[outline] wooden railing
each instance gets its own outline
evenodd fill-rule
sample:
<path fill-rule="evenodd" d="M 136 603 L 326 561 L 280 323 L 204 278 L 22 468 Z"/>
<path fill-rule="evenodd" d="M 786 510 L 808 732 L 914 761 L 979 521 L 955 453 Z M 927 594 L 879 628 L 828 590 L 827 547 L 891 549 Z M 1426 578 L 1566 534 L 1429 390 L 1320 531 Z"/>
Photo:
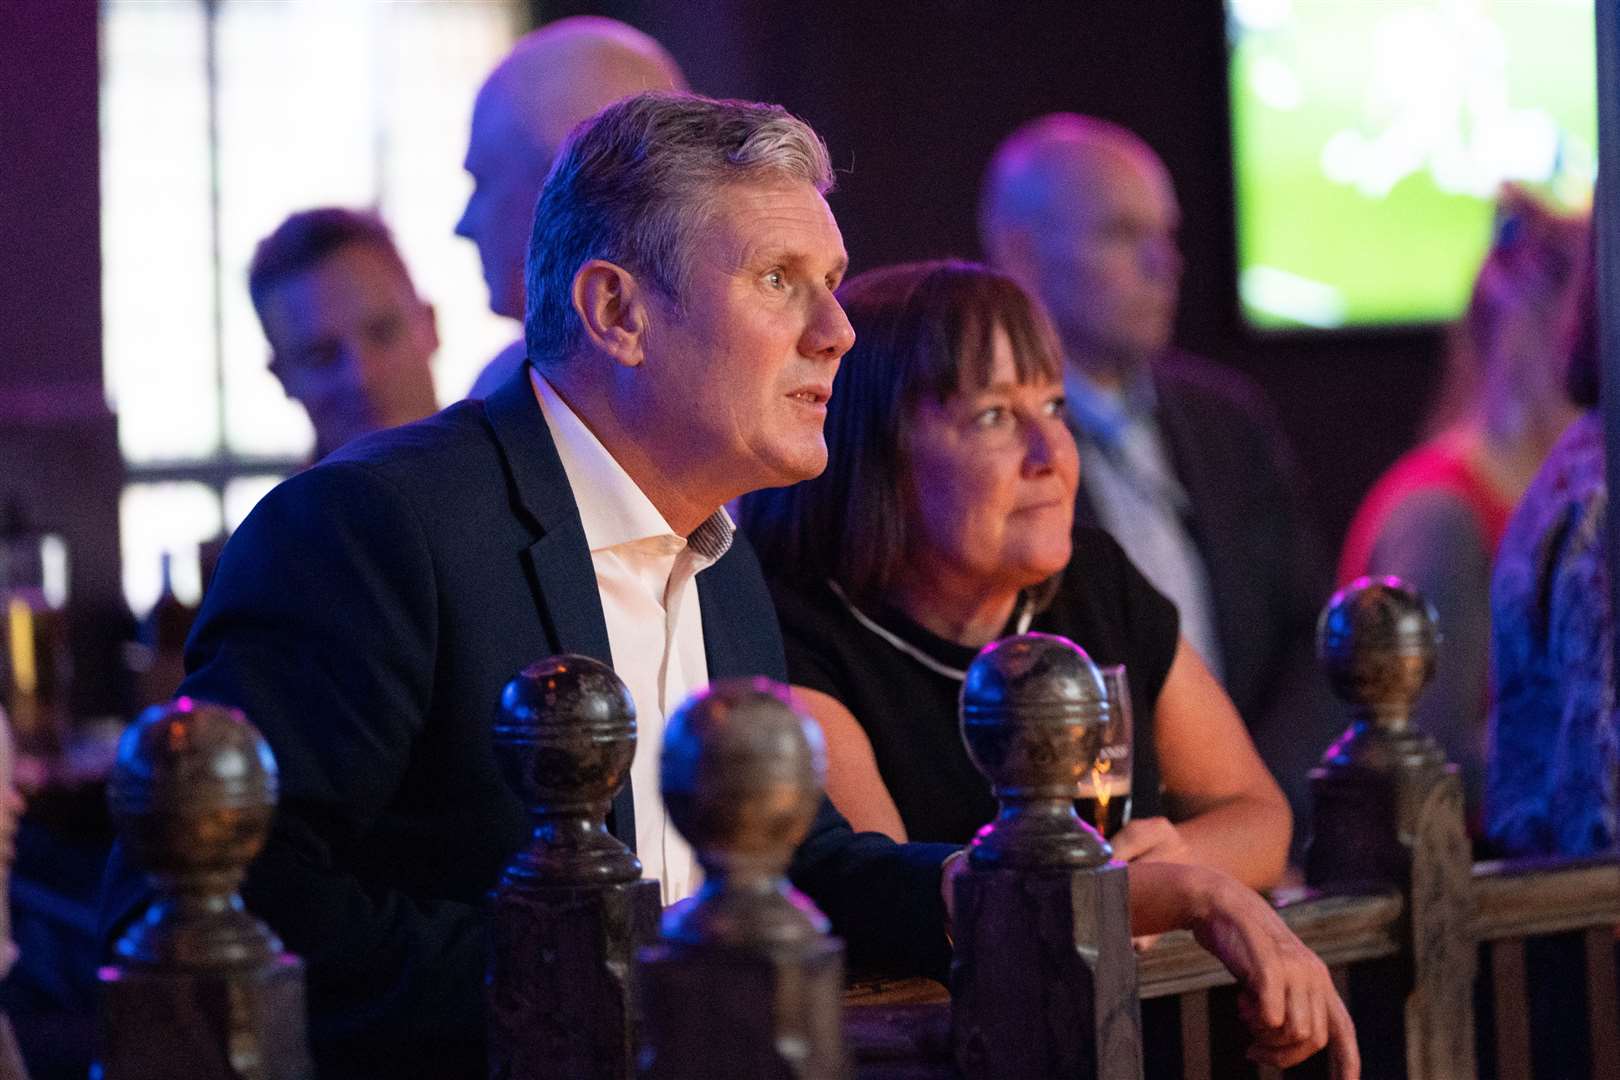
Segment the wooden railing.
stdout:
<path fill-rule="evenodd" d="M 1366 1077 L 1432 1080 L 1479 1076 L 1531 1080 L 1540 1043 L 1542 1077 L 1620 1077 L 1620 1007 L 1616 1000 L 1616 928 L 1620 923 L 1620 857 L 1471 863 L 1456 772 L 1410 722 L 1410 707 L 1432 671 L 1433 627 L 1420 600 L 1387 583 L 1342 595 L 1324 619 L 1324 663 L 1352 708 L 1354 725 L 1312 777 L 1322 812 L 1309 870 L 1318 887 L 1288 891 L 1273 899 L 1286 924 L 1327 964 L 1358 1025 Z M 1165 935 L 1137 961 L 1138 996 L 1144 1003 L 1173 998 L 1174 1009 L 1150 1012 L 1144 1038 L 1152 1045 L 1172 1039 L 1180 1046 L 1171 1071 L 1186 1078 L 1276 1075 L 1241 1059 L 1242 1036 L 1230 1006 L 1231 975 L 1184 930 Z M 847 1000 L 850 1036 L 863 1078 L 954 1076 L 943 1030 L 947 1024 L 944 988 L 904 983 L 860 986 Z M 1526 953 L 1564 936 L 1553 978 L 1533 985 Z M 1586 1015 L 1550 1014 L 1557 1031 L 1532 1032 L 1532 1019 L 1549 1011 L 1531 1007 L 1558 995 Z M 1320 1063 L 1289 1071 L 1321 1076 Z"/>
<path fill-rule="evenodd" d="M 1177 1031 L 1180 1041 L 1178 1075 L 1188 1080 L 1209 1080 L 1249 1066 L 1233 1053 L 1219 1061 L 1217 1046 L 1242 1047 L 1243 1033 L 1236 1030 L 1221 1031 L 1219 1023 L 1212 1024 L 1211 991 L 1233 984 L 1232 975 L 1186 931 L 1176 931 L 1161 938 L 1139 961 L 1140 996 L 1145 1001 L 1174 996 L 1177 1004 Z M 1401 947 L 1400 925 L 1406 905 L 1398 892 L 1386 892 L 1361 895 L 1322 895 L 1304 890 L 1278 902 L 1277 909 L 1294 933 L 1326 962 L 1342 997 L 1348 997 L 1349 973 L 1353 965 L 1400 955 Z"/>
<path fill-rule="evenodd" d="M 1405 906 L 1400 894 L 1393 891 L 1360 895 L 1325 895 L 1306 890 L 1291 894 L 1275 904 L 1283 919 L 1308 947 L 1322 958 L 1338 980 L 1351 965 L 1398 955 L 1401 951 L 1400 922 Z M 1182 997 L 1184 1009 L 1188 998 L 1234 982 L 1229 972 L 1186 931 L 1176 931 L 1164 935 L 1138 960 L 1139 992 L 1143 1001 L 1170 996 Z"/>
<path fill-rule="evenodd" d="M 1530 996 L 1536 991 L 1526 983 L 1525 949 L 1527 940 L 1576 933 L 1582 937 L 1585 970 L 1565 970 L 1566 978 L 1584 983 L 1591 1078 L 1620 1074 L 1620 1004 L 1616 1003 L 1615 926 L 1620 914 L 1620 857 L 1569 861 L 1543 859 L 1481 863 L 1473 868 L 1475 913 L 1466 935 L 1489 953 L 1488 973 L 1493 988 L 1494 1074 L 1502 1080 L 1531 1080 Z M 1288 925 L 1327 964 L 1343 997 L 1352 1001 L 1351 975 L 1358 971 L 1369 975 L 1360 996 L 1406 995 L 1375 962 L 1393 960 L 1396 977 L 1403 966 L 1406 904 L 1400 891 L 1334 894 L 1299 888 L 1276 897 L 1276 908 Z M 949 992 L 937 982 L 914 980 L 862 981 L 846 997 L 846 1028 L 864 1080 L 898 1077 L 954 1077 L 948 1044 Z M 1267 1072 L 1229 1060 L 1216 1064 L 1215 1045 L 1240 1046 L 1243 1034 L 1211 1027 L 1211 992 L 1234 984 L 1231 974 L 1185 930 L 1163 935 L 1137 962 L 1140 999 L 1176 999 L 1176 1031 L 1146 1031 L 1147 1037 L 1179 1037 L 1180 1074 L 1188 1080 L 1233 1074 L 1234 1065 L 1264 1077 Z"/>
<path fill-rule="evenodd" d="M 491 970 L 492 1075 L 518 1080 L 545 1075 L 893 1080 L 1141 1076 L 1145 1047 L 1159 1072 L 1192 1079 L 1279 1075 L 1245 1063 L 1229 973 L 1186 932 L 1167 933 L 1141 955 L 1130 952 L 1124 871 L 1090 834 L 1076 837 L 1061 777 L 1089 752 L 1096 705 L 1064 655 L 1035 640 L 971 671 L 963 702 L 970 749 L 996 789 L 1002 812 L 978 842 L 957 890 L 957 955 L 951 990 L 925 980 L 859 983 L 840 997 L 841 953 L 788 898 L 780 875 L 818 796 L 801 720 L 759 683 L 724 687 L 682 706 L 666 729 L 665 802 L 709 869 L 711 885 L 697 906 L 664 921 L 663 943 L 651 949 L 656 900 L 601 820 L 630 760 L 634 734 L 615 709 L 623 689 L 605 666 L 567 657 L 532 666 L 509 691 L 495 741 L 537 821 L 533 846 L 518 856 L 495 898 L 496 955 Z M 1472 863 L 1457 772 L 1410 722 L 1410 707 L 1432 671 L 1434 628 L 1421 600 L 1387 581 L 1340 596 L 1324 617 L 1324 663 L 1354 722 L 1312 776 L 1316 813 L 1305 887 L 1273 898 L 1281 917 L 1326 964 L 1357 1025 L 1365 1076 L 1372 1079 L 1620 1077 L 1620 1005 L 1616 1004 L 1615 933 L 1620 921 L 1620 858 Z M 109 970 L 102 1075 L 111 1080 L 185 1073 L 206 1080 L 243 1075 L 218 1065 L 249 1048 L 267 1077 L 304 1078 L 301 971 L 229 895 L 268 822 L 274 780 L 214 768 L 258 747 L 242 719 L 185 702 L 132 730 L 129 777 L 114 776 L 114 809 L 153 867 L 164 900 L 119 950 L 126 966 Z M 524 954 L 565 937 L 571 947 L 549 965 Z M 236 952 L 231 965 L 197 961 L 222 940 Z M 1551 942 L 1565 954 L 1543 975 L 1542 944 Z M 1288 1075 L 1325 1076 L 1322 1054 Z M 162 1017 L 184 1008 L 185 1030 L 166 1031 Z M 171 784 L 206 773 L 209 785 Z"/>
<path fill-rule="evenodd" d="M 1565 959 L 1561 976 L 1584 983 L 1590 1075 L 1595 1078 L 1620 1075 L 1620 1004 L 1617 1000 L 1616 929 L 1620 907 L 1620 858 L 1560 861 L 1538 859 L 1476 864 L 1473 873 L 1476 909 L 1471 933 L 1485 955 L 1483 978 L 1490 980 L 1496 1073 L 1500 1080 L 1530 1080 L 1532 1075 L 1531 997 L 1537 990 L 1529 984 L 1526 959 L 1527 941 L 1556 935 L 1579 933 L 1580 949 Z"/>

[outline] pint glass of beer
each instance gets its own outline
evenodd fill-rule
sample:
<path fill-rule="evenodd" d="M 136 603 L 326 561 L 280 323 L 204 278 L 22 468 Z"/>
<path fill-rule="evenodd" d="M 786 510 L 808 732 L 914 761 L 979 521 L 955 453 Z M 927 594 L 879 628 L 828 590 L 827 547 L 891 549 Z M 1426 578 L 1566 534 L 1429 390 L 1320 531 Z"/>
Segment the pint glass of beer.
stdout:
<path fill-rule="evenodd" d="M 1097 760 L 1078 786 L 1075 808 L 1080 817 L 1106 837 L 1111 836 L 1130 820 L 1132 781 L 1132 709 L 1125 665 L 1100 667 L 1107 706 L 1106 723 Z"/>

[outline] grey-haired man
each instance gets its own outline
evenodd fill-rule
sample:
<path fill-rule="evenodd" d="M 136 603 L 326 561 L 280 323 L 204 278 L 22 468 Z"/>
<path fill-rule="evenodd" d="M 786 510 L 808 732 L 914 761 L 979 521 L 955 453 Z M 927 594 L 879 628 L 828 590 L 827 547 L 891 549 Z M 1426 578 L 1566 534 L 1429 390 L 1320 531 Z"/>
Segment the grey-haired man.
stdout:
<path fill-rule="evenodd" d="M 270 842 L 250 872 L 244 897 L 308 962 L 312 1036 L 324 1075 L 483 1076 L 483 898 L 528 832 L 524 810 L 495 769 L 488 720 L 505 680 L 538 656 L 574 651 L 612 663 L 635 697 L 641 736 L 629 787 L 614 804 L 612 826 L 662 881 L 666 903 L 693 891 L 697 877 L 651 782 L 665 715 L 692 689 L 726 675 L 786 676 L 781 640 L 761 571 L 722 507 L 739 493 L 807 478 L 825 467 L 824 406 L 853 333 L 834 295 L 848 259 L 824 195 L 832 180 L 824 145 L 810 128 L 777 107 L 650 93 L 608 107 L 567 143 L 536 208 L 527 285 L 529 362 L 483 402 L 465 401 L 425 421 L 358 441 L 269 494 L 229 542 L 188 649 L 185 693 L 242 707 L 267 736 L 282 767 L 282 801 Z M 829 917 L 856 964 L 944 976 L 948 956 L 942 868 L 954 849 L 854 833 L 826 800 L 789 873 Z M 1134 870 L 1139 931 L 1195 924 L 1255 995 L 1271 1044 L 1313 1049 L 1348 1027 L 1324 969 L 1256 895 L 1196 869 L 1161 863 Z M 103 907 L 109 935 L 138 909 L 142 890 L 117 860 Z"/>

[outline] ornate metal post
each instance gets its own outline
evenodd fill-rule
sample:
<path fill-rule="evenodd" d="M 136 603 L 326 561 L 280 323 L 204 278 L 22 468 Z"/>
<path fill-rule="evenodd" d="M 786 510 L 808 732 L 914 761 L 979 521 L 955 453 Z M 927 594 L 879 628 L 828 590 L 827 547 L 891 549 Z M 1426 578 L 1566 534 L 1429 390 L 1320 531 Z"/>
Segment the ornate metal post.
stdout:
<path fill-rule="evenodd" d="M 642 864 L 605 827 L 605 817 L 632 764 L 636 741 L 635 707 L 627 689 L 610 668 L 585 656 L 563 655 L 529 665 L 504 688 L 494 727 L 494 745 L 504 772 L 529 809 L 534 824 L 531 843 L 514 858 L 494 893 L 489 971 L 490 1077 L 506 1080 L 564 1076 L 593 1080 L 621 1080 L 633 1074 L 635 1047 L 630 971 L 635 949 L 655 939 L 660 908 L 659 883 L 642 879 Z"/>
<path fill-rule="evenodd" d="M 1334 595 L 1317 627 L 1319 654 L 1336 693 L 1351 704 L 1352 724 L 1313 772 L 1314 838 L 1306 860 L 1309 883 L 1327 888 L 1393 884 L 1405 892 L 1409 902 L 1410 967 L 1403 972 L 1406 1073 L 1412 1080 L 1475 1075 L 1472 986 L 1477 960 L 1470 928 L 1473 911 L 1471 878 L 1472 854 L 1466 833 L 1462 788 L 1456 765 L 1448 764 L 1437 743 L 1412 725 L 1411 707 L 1433 673 L 1438 636 L 1434 612 L 1423 598 L 1397 578 L 1360 579 Z"/>
<path fill-rule="evenodd" d="M 696 853 L 707 878 L 698 895 L 670 909 L 663 921 L 663 944 L 642 953 L 639 975 L 643 1021 L 642 1075 L 663 1080 L 829 1080 L 850 1075 L 840 1027 L 843 972 L 843 944 L 826 936 L 827 922 L 810 901 L 787 883 L 784 871 L 819 810 L 826 758 L 819 729 L 789 705 L 785 688 L 764 679 L 723 681 L 690 697 L 671 718 L 665 733 L 660 775 L 666 808 Z"/>
<path fill-rule="evenodd" d="M 1028 633 L 987 646 L 970 667 L 961 695 L 961 732 L 974 762 L 990 781 L 999 804 L 997 818 L 976 837 L 956 889 L 952 1035 L 957 1067 L 971 1080 L 1035 1080 L 1053 1077 L 1130 1080 L 1142 1074 L 1135 958 L 1130 940 L 1127 871 L 1099 835 L 1075 815 L 1073 802 L 1079 781 L 1098 753 L 1105 708 L 1100 674 L 1085 653 L 1065 638 Z"/>
<path fill-rule="evenodd" d="M 265 842 L 277 796 L 277 771 L 267 744 L 239 711 L 183 697 L 168 705 L 149 708 L 123 736 L 109 790 L 110 807 L 121 833 L 159 895 L 145 914 L 114 948 L 118 963 L 99 972 L 103 987 L 98 1074 L 109 1080 L 156 1080 L 182 1076 L 204 1080 L 299 1080 L 314 1076 L 305 1038 L 306 1010 L 302 962 L 283 952 L 280 941 L 244 908 L 236 891 L 250 862 Z"/>

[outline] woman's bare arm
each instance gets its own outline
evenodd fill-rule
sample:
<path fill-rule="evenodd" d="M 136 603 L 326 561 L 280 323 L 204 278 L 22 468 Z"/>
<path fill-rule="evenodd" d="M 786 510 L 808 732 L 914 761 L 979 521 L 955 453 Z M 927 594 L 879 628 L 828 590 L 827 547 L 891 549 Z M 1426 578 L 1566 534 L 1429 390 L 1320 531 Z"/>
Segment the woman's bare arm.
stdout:
<path fill-rule="evenodd" d="M 870 742 L 860 724 L 843 703 L 823 692 L 796 685 L 791 688 L 795 699 L 821 725 L 827 748 L 827 795 L 856 831 L 881 832 L 898 842 L 907 842 L 906 830 L 893 800 L 879 772 Z"/>
<path fill-rule="evenodd" d="M 1235 708 L 1196 651 L 1182 638 L 1153 716 L 1153 733 L 1159 766 L 1170 807 L 1179 820 L 1173 825 L 1162 817 L 1131 822 L 1111 839 L 1117 856 L 1126 860 L 1190 862 L 1222 870 L 1254 889 L 1276 885 L 1285 867 L 1293 820 L 1285 798 L 1259 757 Z"/>

